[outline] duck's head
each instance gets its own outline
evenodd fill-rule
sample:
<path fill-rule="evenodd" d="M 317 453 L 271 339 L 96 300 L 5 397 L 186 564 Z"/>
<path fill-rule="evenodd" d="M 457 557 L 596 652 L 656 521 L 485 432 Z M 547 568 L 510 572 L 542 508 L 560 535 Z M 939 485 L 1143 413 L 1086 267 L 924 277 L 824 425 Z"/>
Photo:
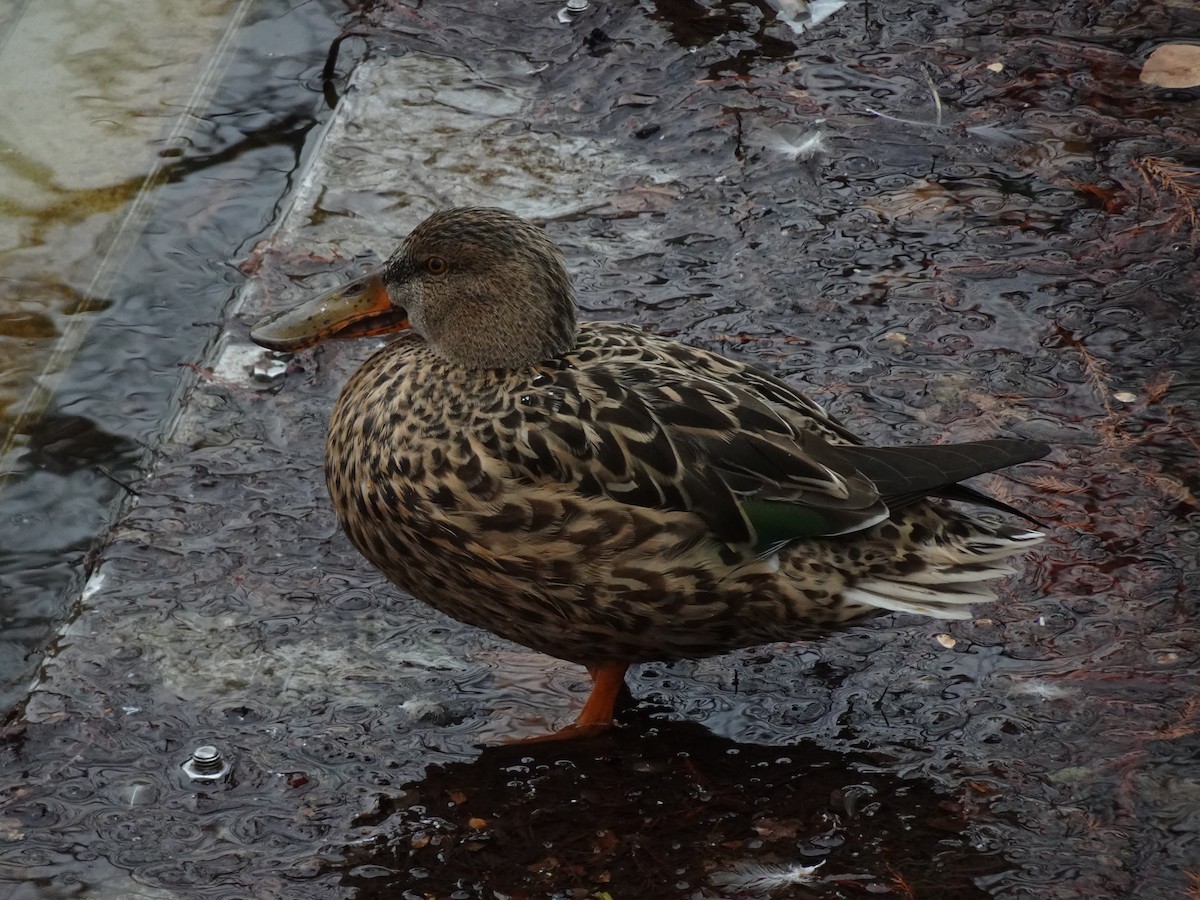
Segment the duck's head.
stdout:
<path fill-rule="evenodd" d="M 457 208 L 435 213 L 417 227 L 385 265 L 296 308 L 265 318 L 249 334 L 256 343 L 274 350 L 295 351 L 328 339 L 358 337 L 412 329 L 426 341 L 432 351 L 451 362 L 467 368 L 519 368 L 565 353 L 576 344 L 575 300 L 561 253 L 541 229 L 505 210 L 494 208 Z"/>

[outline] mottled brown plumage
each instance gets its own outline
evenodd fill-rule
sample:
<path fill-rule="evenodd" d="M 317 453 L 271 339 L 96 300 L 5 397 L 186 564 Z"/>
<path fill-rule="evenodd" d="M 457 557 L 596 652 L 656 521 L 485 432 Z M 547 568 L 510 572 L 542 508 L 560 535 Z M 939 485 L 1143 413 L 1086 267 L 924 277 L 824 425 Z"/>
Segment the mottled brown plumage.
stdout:
<path fill-rule="evenodd" d="M 625 665 L 639 661 L 707 656 L 767 642 L 808 639 L 881 610 L 913 611 L 946 618 L 965 617 L 971 604 L 992 598 L 983 582 L 1010 572 L 1000 560 L 1041 540 L 1037 532 L 980 520 L 925 498 L 937 494 L 982 499 L 956 482 L 992 469 L 1039 457 L 1049 449 L 1037 442 L 1000 440 L 936 447 L 870 448 L 787 384 L 743 364 L 618 323 L 575 323 L 573 294 L 559 252 L 541 230 L 502 210 L 460 209 L 437 213 L 417 228 L 382 269 L 334 293 L 258 325 L 252 336 L 267 346 L 292 350 L 326 337 L 409 329 L 370 358 L 346 385 L 331 415 L 326 475 L 335 510 L 353 544 L 391 581 L 442 612 L 538 650 L 590 666 L 601 687 L 581 721 L 587 731 L 611 721 L 611 698 Z"/>

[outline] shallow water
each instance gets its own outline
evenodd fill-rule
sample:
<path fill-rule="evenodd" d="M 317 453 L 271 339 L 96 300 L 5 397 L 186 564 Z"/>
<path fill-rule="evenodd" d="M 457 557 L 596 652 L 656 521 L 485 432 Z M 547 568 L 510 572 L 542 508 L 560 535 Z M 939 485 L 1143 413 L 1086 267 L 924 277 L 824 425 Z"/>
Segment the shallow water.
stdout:
<path fill-rule="evenodd" d="M 370 8 L 353 26 L 372 50 L 293 213 L 245 267 L 256 283 L 230 322 L 212 374 L 200 373 L 139 501 L 112 532 L 97 585 L 2 747 L 0 873 L 21 897 L 132 896 L 123 875 L 148 897 L 768 896 L 811 897 L 1178 897 L 1195 888 L 1199 644 L 1194 615 L 1198 571 L 1195 250 L 1197 116 L 1193 92 L 1159 92 L 1137 82 L 1138 65 L 1158 40 L 1197 34 L 1200 18 L 1183 6 L 1077 4 L 1051 14 L 1035 3 L 852 4 L 799 36 L 766 4 L 605 4 L 564 25 L 549 6 Z M 854 429 L 880 443 L 1014 434 L 1053 442 L 1054 456 L 981 485 L 1051 525 L 1051 537 L 975 621 L 947 623 L 889 616 L 813 644 L 763 648 L 713 660 L 642 667 L 629 678 L 635 703 L 616 734 L 588 745 L 480 749 L 475 745 L 569 721 L 582 699 L 583 672 L 456 625 L 384 588 L 336 531 L 320 485 L 320 443 L 330 399 L 370 348 L 341 345 L 296 357 L 264 393 L 230 360 L 260 309 L 280 307 L 370 251 L 381 255 L 429 208 L 476 197 L 541 215 L 566 252 L 588 315 L 634 321 L 760 365 L 806 388 Z M 227 781 L 197 786 L 177 768 L 200 743 L 216 743 L 234 765 Z M 72 452 L 82 459 L 121 451 L 84 428 Z M 825 148 L 810 160 L 790 154 L 817 128 Z M 826 859 L 805 884 L 780 878 Z"/>
<path fill-rule="evenodd" d="M 116 507 L 135 494 L 141 469 L 174 413 L 184 380 L 178 367 L 204 361 L 220 328 L 221 312 L 242 280 L 235 266 L 255 240 L 264 234 L 305 153 L 310 132 L 327 112 L 318 77 L 327 43 L 336 32 L 334 4 L 265 2 L 162 3 L 148 11 L 80 1 L 69 5 L 21 4 L 0 25 L 0 76 L 10 101 L 0 115 L 6 153 L 0 172 L 0 267 L 0 623 L 0 709 L 7 710 L 22 697 L 46 647 L 77 594 L 93 548 Z"/>

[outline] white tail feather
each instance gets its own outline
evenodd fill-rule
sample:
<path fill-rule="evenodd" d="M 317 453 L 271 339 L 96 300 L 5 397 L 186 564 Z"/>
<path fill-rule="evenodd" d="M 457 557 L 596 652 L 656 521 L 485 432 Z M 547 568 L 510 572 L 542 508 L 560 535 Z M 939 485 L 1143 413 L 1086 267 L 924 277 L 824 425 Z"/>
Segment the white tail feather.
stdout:
<path fill-rule="evenodd" d="M 1006 565 L 972 565 L 966 566 L 943 565 L 935 566 L 903 576 L 904 581 L 915 584 L 945 584 L 970 583 L 1008 576 L 1015 573 L 1015 569 Z"/>
<path fill-rule="evenodd" d="M 894 612 L 913 613 L 940 619 L 965 619 L 971 617 L 970 604 L 985 602 L 995 598 L 991 592 L 967 595 L 945 594 L 939 595 L 939 601 L 922 602 L 896 597 L 894 590 L 897 584 L 890 582 L 875 581 L 862 583 L 841 593 L 846 602 L 859 603 Z"/>
<path fill-rule="evenodd" d="M 941 619 L 969 619 L 971 605 L 995 600 L 995 595 L 984 582 L 1014 573 L 1012 568 L 994 562 L 1024 550 L 1045 536 L 1037 532 L 1017 532 L 1003 535 L 975 534 L 966 545 L 927 545 L 921 548 L 920 555 L 929 565 L 916 571 L 892 577 L 865 578 L 844 591 L 841 596 L 847 602 L 864 604 L 889 611 L 919 614 Z"/>

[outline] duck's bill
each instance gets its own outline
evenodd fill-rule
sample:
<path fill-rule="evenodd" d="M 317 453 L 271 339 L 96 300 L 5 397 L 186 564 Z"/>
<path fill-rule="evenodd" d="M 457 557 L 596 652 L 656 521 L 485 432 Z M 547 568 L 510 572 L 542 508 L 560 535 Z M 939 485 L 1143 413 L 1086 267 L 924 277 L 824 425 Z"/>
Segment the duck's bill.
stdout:
<path fill-rule="evenodd" d="M 257 323 L 250 331 L 251 340 L 262 346 L 277 351 L 294 351 L 313 346 L 328 339 L 362 337 L 400 331 L 410 327 L 406 311 L 391 304 L 380 273 L 376 270 L 289 310 L 271 315 Z"/>

